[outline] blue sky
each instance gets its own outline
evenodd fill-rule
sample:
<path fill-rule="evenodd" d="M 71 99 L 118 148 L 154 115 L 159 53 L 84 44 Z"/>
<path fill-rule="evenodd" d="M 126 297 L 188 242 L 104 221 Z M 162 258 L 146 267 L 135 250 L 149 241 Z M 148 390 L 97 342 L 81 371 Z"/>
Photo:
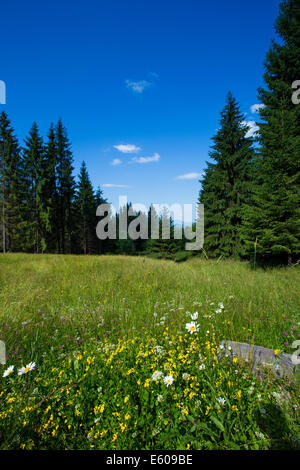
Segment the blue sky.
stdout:
<path fill-rule="evenodd" d="M 46 135 L 50 123 L 61 117 L 68 130 L 74 155 L 76 174 L 82 161 L 86 162 L 94 186 L 100 185 L 109 201 L 116 205 L 119 194 L 126 195 L 133 203 L 195 203 L 200 189 L 199 176 L 206 166 L 211 137 L 215 134 L 227 93 L 230 89 L 239 102 L 248 122 L 258 118 L 250 107 L 257 103 L 257 87 L 263 84 L 262 78 L 265 55 L 275 34 L 273 26 L 278 13 L 279 0 L 253 0 L 249 3 L 238 0 L 216 0 L 212 2 L 197 0 L 136 0 L 60 1 L 47 2 L 23 1 L 1 3 L 0 30 L 1 46 L 0 79 L 5 81 L 7 89 L 6 104 L 0 107 L 7 112 L 22 142 L 34 120 L 38 123 L 42 134 Z"/>

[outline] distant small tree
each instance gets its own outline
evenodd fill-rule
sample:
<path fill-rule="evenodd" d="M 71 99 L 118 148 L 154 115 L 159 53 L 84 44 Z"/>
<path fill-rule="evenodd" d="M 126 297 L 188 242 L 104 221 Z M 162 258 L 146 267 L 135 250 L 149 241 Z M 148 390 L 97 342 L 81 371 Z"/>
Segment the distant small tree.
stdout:
<path fill-rule="evenodd" d="M 118 215 L 117 213 L 116 221 L 117 231 L 118 237 L 116 241 L 115 248 L 115 254 L 127 254 L 131 255 L 135 254 L 135 246 L 134 242 L 128 235 L 128 227 L 133 217 L 128 215 L 129 208 L 133 205 L 131 203 L 127 203 L 127 204 L 121 207 Z M 127 222 L 126 227 L 121 226 L 120 219 L 126 220 L 124 219 L 127 218 Z"/>
<path fill-rule="evenodd" d="M 150 241 L 150 248 L 153 253 L 155 253 L 163 258 L 173 258 L 176 252 L 179 251 L 180 241 L 174 238 L 175 228 L 174 221 L 170 214 L 168 209 L 165 206 L 159 218 L 159 238 Z"/>

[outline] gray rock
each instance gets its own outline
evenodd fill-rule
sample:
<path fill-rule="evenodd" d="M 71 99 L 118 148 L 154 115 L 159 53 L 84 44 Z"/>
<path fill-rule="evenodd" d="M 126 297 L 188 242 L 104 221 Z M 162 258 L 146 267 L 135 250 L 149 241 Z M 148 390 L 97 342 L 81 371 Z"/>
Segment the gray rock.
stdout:
<path fill-rule="evenodd" d="M 267 369 L 271 371 L 278 377 L 287 377 L 294 380 L 294 375 L 296 371 L 296 367 L 299 369 L 292 361 L 292 356 L 289 354 L 285 354 L 275 355 L 274 350 L 258 346 L 232 341 L 222 341 L 225 353 L 236 357 L 240 357 L 251 365 L 251 372 L 262 377 L 266 374 Z"/>
<path fill-rule="evenodd" d="M 6 363 L 6 349 L 5 344 L 4 342 L 0 340 L 0 364 L 5 365 Z"/>

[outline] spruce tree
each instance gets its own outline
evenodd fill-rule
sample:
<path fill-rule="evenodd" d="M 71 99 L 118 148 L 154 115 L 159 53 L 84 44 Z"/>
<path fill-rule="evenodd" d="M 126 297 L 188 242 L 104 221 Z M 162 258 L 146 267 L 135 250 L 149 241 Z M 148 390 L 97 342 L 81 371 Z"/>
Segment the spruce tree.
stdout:
<path fill-rule="evenodd" d="M 130 209 L 133 203 L 128 203 L 120 208 L 120 212 L 116 216 L 117 239 L 115 245 L 115 254 L 126 254 L 131 255 L 135 254 L 135 244 L 133 240 L 129 237 L 128 232 L 128 227 L 130 223 L 134 218 L 134 217 L 128 215 Z M 120 218 L 124 221 L 127 216 L 127 227 L 120 226 Z"/>
<path fill-rule="evenodd" d="M 176 252 L 180 250 L 181 240 L 174 239 L 175 229 L 174 221 L 167 207 L 164 207 L 160 216 L 159 217 L 159 238 L 151 240 L 149 245 L 152 252 L 156 254 L 159 258 L 173 259 Z"/>
<path fill-rule="evenodd" d="M 246 137 L 249 129 L 244 123 L 244 117 L 240 110 L 239 105 L 229 91 L 225 108 L 221 111 L 220 127 L 213 139 L 212 149 L 209 154 L 215 163 L 207 162 L 208 167 L 202 180 L 202 187 L 199 197 L 199 203 L 204 204 L 205 216 L 204 222 L 205 226 L 204 249 L 211 255 L 216 257 L 223 256 L 227 257 L 232 256 L 237 257 L 243 255 L 243 248 L 241 228 L 243 206 L 249 197 L 250 183 L 250 170 L 254 155 L 254 151 L 252 147 L 253 139 Z"/>
<path fill-rule="evenodd" d="M 146 251 L 148 242 L 147 238 L 149 229 L 148 226 L 149 221 L 148 218 L 148 214 L 141 211 L 137 211 L 136 214 L 136 220 L 138 220 L 138 222 L 136 222 L 136 229 L 139 234 L 139 238 L 135 240 L 133 240 L 136 254 L 137 253 L 142 253 Z M 148 230 L 143 231 L 141 227 L 147 227 Z"/>
<path fill-rule="evenodd" d="M 96 232 L 96 227 L 100 219 L 96 216 L 96 211 L 98 207 L 102 204 L 107 204 L 107 200 L 105 199 L 103 195 L 103 191 L 101 190 L 100 186 L 98 186 L 95 192 L 95 197 L 94 195 L 95 203 L 95 209 L 93 231 L 94 238 L 92 239 L 94 240 L 93 244 L 95 253 L 100 254 L 104 253 L 108 251 L 114 251 L 114 240 L 101 240 L 97 237 Z"/>
<path fill-rule="evenodd" d="M 23 151 L 23 167 L 26 190 L 26 209 L 24 209 L 23 225 L 25 229 L 23 232 L 25 236 L 24 243 L 27 251 L 38 253 L 45 250 L 45 241 L 44 236 L 45 228 L 43 223 L 44 213 L 47 210 L 43 203 L 42 193 L 43 175 L 44 146 L 42 137 L 40 136 L 37 124 L 34 122 L 27 138 L 25 138 L 25 145 Z"/>
<path fill-rule="evenodd" d="M 96 189 L 95 194 L 95 199 L 96 209 L 99 205 L 104 204 L 108 203 L 107 202 L 107 201 L 103 196 L 103 189 L 102 191 L 99 185 Z"/>
<path fill-rule="evenodd" d="M 21 188 L 22 166 L 18 141 L 14 134 L 14 131 L 6 113 L 2 112 L 0 116 L 0 201 L 0 212 L 1 242 L 2 252 L 15 251 L 18 249 L 18 231 L 21 221 L 21 211 L 22 195 Z"/>
<path fill-rule="evenodd" d="M 56 169 L 56 181 L 57 197 L 56 218 L 58 225 L 58 249 L 59 253 L 72 253 L 72 229 L 75 221 L 74 218 L 73 207 L 75 188 L 75 182 L 73 174 L 73 159 L 70 142 L 68 138 L 66 129 L 61 120 L 59 120 L 55 129 L 56 139 L 56 150 L 57 154 Z"/>
<path fill-rule="evenodd" d="M 275 28 L 280 40 L 279 42 L 273 41 L 266 57 L 264 79 L 266 87 L 258 89 L 260 102 L 265 106 L 260 110 L 261 121 L 259 138 L 260 150 L 255 166 L 256 176 L 251 203 L 245 212 L 244 233 L 249 246 L 249 251 L 253 253 L 255 242 L 258 255 L 264 262 L 272 262 L 290 264 L 300 258 L 300 106 L 292 103 L 293 82 L 300 79 L 300 0 L 288 0 L 281 3 L 279 16 L 276 22 Z"/>
<path fill-rule="evenodd" d="M 81 251 L 85 254 L 92 254 L 95 239 L 96 217 L 95 218 L 96 210 L 96 201 L 92 185 L 88 173 L 85 162 L 83 161 L 80 169 L 79 180 L 76 189 L 75 202 L 76 216 L 77 238 Z"/>
<path fill-rule="evenodd" d="M 59 225 L 57 219 L 58 198 L 56 170 L 57 160 L 57 148 L 54 124 L 51 124 L 48 133 L 48 139 L 45 145 L 45 157 L 43 161 L 42 172 L 43 176 L 41 184 L 41 194 L 44 205 L 43 216 L 43 223 L 45 227 L 45 244 L 48 252 L 59 252 Z"/>

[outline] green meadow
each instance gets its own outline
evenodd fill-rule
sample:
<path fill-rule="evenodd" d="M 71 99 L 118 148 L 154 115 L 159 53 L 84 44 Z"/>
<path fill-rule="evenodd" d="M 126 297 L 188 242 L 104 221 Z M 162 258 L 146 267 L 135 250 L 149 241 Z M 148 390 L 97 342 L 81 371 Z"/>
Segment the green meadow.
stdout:
<path fill-rule="evenodd" d="M 220 355 L 221 340 L 235 340 L 272 348 L 276 354 L 295 352 L 291 347 L 300 335 L 300 267 L 252 270 L 247 262 L 201 260 L 196 257 L 184 263 L 125 256 L 75 256 L 9 254 L 0 256 L 0 338 L 6 345 L 7 362 L 1 366 L 0 389 L 0 449 L 257 449 L 300 448 L 298 384 L 269 376 L 263 381 L 252 375 L 246 365 L 227 355 Z"/>

